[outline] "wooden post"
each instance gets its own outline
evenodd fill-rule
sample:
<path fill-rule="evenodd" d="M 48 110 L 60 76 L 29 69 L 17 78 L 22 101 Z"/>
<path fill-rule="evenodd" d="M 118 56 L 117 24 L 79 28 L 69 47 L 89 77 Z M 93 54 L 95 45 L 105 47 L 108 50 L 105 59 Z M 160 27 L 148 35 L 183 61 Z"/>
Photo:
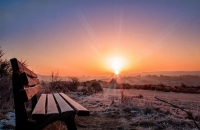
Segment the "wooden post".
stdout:
<path fill-rule="evenodd" d="M 16 128 L 14 129 L 19 130 L 20 130 L 25 128 L 28 121 L 28 117 L 26 111 L 24 102 L 22 101 L 19 94 L 19 90 L 24 87 L 23 86 L 19 81 L 20 81 L 19 75 L 18 73 L 14 73 L 13 71 L 12 78 L 13 92 L 14 98 L 15 110 L 16 122 L 15 120 L 16 124 Z"/>

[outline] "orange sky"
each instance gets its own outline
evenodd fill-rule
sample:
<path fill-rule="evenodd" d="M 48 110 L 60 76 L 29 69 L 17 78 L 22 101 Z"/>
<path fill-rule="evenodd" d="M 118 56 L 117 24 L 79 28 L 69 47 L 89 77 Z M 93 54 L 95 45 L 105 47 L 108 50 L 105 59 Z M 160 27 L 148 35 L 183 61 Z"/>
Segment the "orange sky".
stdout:
<path fill-rule="evenodd" d="M 4 3 L 0 11 L 4 14 L 0 19 L 1 36 L 0 41 L 2 47 L 6 53 L 5 57 L 8 59 L 15 57 L 21 60 L 26 60 L 30 68 L 39 74 L 49 75 L 53 71 L 58 72 L 60 76 L 67 76 L 71 75 L 75 76 L 88 75 L 94 76 L 101 75 L 105 75 L 115 72 L 109 60 L 115 57 L 121 57 L 123 64 L 120 71 L 125 74 L 132 74 L 141 72 L 164 71 L 189 71 L 200 70 L 200 36 L 199 38 L 200 30 L 200 2 L 197 1 L 189 4 L 185 1 L 180 3 L 178 2 L 174 5 L 173 1 L 167 2 L 156 2 L 154 5 L 147 2 L 110 2 L 106 3 L 96 2 L 81 3 L 81 1 L 77 2 L 59 2 L 55 3 L 52 1 L 47 4 L 34 2 L 32 3 L 27 2 L 27 6 L 22 6 L 25 4 L 16 2 L 10 3 Z M 174 6 L 179 3 L 179 6 Z"/>

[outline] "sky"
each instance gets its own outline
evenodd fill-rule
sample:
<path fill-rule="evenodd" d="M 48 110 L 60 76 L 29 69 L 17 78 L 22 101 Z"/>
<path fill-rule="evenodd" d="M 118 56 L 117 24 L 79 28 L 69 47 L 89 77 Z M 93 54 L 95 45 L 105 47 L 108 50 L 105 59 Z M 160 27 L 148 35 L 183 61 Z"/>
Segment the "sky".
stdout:
<path fill-rule="evenodd" d="M 105 75 L 112 73 L 117 70 L 122 74 L 132 74 L 142 72 L 165 71 L 191 71 L 200 70 L 200 0 L 109 0 L 67 0 L 61 0 L 55 1 L 51 0 L 35 1 L 28 1 L 0 0 L 0 45 L 5 53 L 4 57 L 8 59 L 16 57 L 20 60 L 25 60 L 31 70 L 39 74 L 50 75 L 52 71 L 57 72 L 61 76 L 75 76 L 88 75 L 92 76 Z"/>

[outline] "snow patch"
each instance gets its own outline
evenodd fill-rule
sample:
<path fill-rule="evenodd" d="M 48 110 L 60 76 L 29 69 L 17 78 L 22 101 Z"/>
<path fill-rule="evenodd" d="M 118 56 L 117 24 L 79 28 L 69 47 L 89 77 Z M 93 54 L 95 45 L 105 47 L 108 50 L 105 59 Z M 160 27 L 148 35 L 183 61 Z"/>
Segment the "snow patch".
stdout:
<path fill-rule="evenodd" d="M 9 112 L 5 115 L 9 118 L 8 119 L 4 119 L 0 120 L 0 130 L 5 124 L 9 125 L 7 124 L 15 126 L 15 113 L 13 112 Z"/>

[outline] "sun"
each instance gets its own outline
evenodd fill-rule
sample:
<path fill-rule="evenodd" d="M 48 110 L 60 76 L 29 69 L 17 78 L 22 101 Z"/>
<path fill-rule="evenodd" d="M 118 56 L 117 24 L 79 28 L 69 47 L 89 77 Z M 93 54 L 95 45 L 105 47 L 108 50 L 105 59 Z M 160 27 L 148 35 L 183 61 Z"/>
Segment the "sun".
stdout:
<path fill-rule="evenodd" d="M 117 70 L 115 70 L 115 75 L 119 75 L 119 71 Z"/>
<path fill-rule="evenodd" d="M 118 56 L 116 56 L 109 59 L 109 64 L 112 70 L 114 71 L 115 75 L 119 75 L 120 73 L 120 72 L 124 66 L 124 59 Z"/>

